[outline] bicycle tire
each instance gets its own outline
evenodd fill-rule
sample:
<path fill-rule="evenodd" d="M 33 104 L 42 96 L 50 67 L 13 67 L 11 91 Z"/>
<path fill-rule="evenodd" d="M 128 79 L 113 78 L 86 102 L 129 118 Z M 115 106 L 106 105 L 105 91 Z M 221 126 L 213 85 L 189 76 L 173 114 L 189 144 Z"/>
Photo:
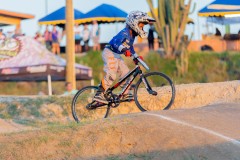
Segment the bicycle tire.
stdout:
<path fill-rule="evenodd" d="M 106 105 L 107 107 L 107 108 L 104 106 L 97 108 L 89 110 L 86 106 L 90 103 L 92 102 L 93 97 L 98 89 L 98 87 L 96 86 L 87 86 L 78 91 L 73 98 L 71 107 L 72 113 L 72 115 L 75 121 L 79 123 L 81 121 L 95 120 L 96 119 L 105 118 L 107 117 L 109 113 L 110 107 Z"/>
<path fill-rule="evenodd" d="M 175 97 L 175 87 L 171 79 L 166 75 L 160 72 L 150 72 L 148 73 L 143 75 L 146 79 L 150 86 L 157 94 L 158 95 L 151 95 L 147 90 L 141 77 L 138 82 L 137 81 L 134 91 L 134 100 L 137 106 L 142 112 L 146 111 L 161 110 L 166 110 L 170 108 L 174 101 Z"/>

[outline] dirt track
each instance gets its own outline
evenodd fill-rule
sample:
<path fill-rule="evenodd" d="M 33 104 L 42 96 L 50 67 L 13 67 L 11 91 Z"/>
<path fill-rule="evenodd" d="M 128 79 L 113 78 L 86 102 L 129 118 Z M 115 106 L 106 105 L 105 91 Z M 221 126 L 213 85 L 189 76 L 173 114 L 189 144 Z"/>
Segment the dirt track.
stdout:
<path fill-rule="evenodd" d="M 240 160 L 240 93 L 240 88 L 239 81 L 234 81 L 229 83 L 224 82 L 212 84 L 195 84 L 177 86 L 177 95 L 173 110 L 152 112 L 134 113 L 119 115 L 106 119 L 79 125 L 72 123 L 64 126 L 62 125 L 40 130 L 35 130 L 5 134 L 0 134 L 0 159 L 8 159 L 13 160 L 18 159 L 22 160 L 29 159 L 144 159 L 193 160 Z M 8 130 L 19 131 L 26 130 L 25 126 L 17 125 L 10 121 L 0 120 L 0 125 L 6 128 L 1 127 L 0 131 L 5 132 Z M 137 112 L 133 110 L 119 107 L 117 110 L 126 110 L 117 112 L 116 114 L 122 113 Z"/>
<path fill-rule="evenodd" d="M 113 159 L 121 158 L 126 159 L 159 159 L 182 160 L 189 159 L 200 160 L 204 159 L 215 160 L 239 160 L 240 158 L 240 104 L 219 104 L 199 108 L 184 110 L 174 110 L 154 112 L 137 113 L 128 115 L 123 115 L 108 119 L 98 121 L 91 124 L 86 124 L 82 126 L 78 126 L 62 128 L 57 128 L 50 130 L 35 131 L 23 133 L 0 136 L 0 159 L 4 159 L 8 157 L 10 159 L 43 159 Z"/>

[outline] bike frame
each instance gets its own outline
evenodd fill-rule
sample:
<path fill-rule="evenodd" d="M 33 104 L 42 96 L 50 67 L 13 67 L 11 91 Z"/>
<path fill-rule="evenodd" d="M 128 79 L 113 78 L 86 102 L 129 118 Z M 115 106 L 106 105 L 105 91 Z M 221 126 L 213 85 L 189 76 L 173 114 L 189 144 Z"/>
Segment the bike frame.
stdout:
<path fill-rule="evenodd" d="M 137 76 L 138 75 L 140 75 L 140 77 L 144 83 L 146 88 L 148 91 L 148 92 L 152 90 L 149 84 L 145 78 L 139 65 L 138 64 L 138 60 L 134 59 L 134 61 L 136 65 L 136 67 L 130 72 L 126 75 L 120 80 L 112 87 L 108 89 L 111 92 L 118 87 L 126 80 L 131 76 L 133 75 L 133 76 L 127 83 L 127 84 L 122 91 L 118 96 L 120 99 L 127 90 Z"/>
<path fill-rule="evenodd" d="M 111 87 L 106 91 L 107 95 L 108 93 L 112 94 L 112 91 L 117 88 L 125 81 L 131 76 L 133 76 L 127 83 L 127 84 L 119 95 L 117 95 L 118 99 L 120 99 L 124 94 L 132 83 L 137 76 L 138 75 L 140 75 L 140 80 L 141 78 L 149 94 L 154 94 L 154 92 L 146 79 L 139 65 L 137 64 L 140 63 L 141 63 L 138 58 L 139 57 L 134 57 L 133 60 L 136 66 L 132 71 L 128 73 L 121 79 L 112 87 Z M 99 104 L 95 106 L 96 108 L 107 105 L 105 104 Z M 110 101 L 114 103 L 117 100 L 115 99 L 112 101 Z M 123 101 L 120 100 L 120 102 L 125 102 L 125 100 Z"/>

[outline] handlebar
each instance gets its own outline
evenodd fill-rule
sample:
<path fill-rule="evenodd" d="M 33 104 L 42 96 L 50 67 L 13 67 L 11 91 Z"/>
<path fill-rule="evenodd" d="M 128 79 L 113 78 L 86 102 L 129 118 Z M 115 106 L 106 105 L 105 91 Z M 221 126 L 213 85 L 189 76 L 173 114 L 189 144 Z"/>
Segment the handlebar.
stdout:
<path fill-rule="evenodd" d="M 150 69 L 146 63 L 141 59 L 139 57 L 137 54 L 138 53 L 136 53 L 132 55 L 133 60 L 136 59 L 146 70 L 150 70 Z"/>

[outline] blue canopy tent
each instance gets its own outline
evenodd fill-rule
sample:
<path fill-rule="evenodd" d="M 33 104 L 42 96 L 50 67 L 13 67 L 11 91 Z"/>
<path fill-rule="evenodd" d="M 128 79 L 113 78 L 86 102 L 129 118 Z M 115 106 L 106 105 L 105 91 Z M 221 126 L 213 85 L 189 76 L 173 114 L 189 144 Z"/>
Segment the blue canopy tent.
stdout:
<path fill-rule="evenodd" d="M 39 22 L 40 25 L 50 25 L 65 24 L 66 22 L 66 17 L 65 15 L 66 7 L 63 7 L 59 9 L 40 19 Z M 74 19 L 78 19 L 82 17 L 84 14 L 81 12 L 75 9 L 74 10 Z"/>
<path fill-rule="evenodd" d="M 106 4 L 103 4 L 95 8 L 88 12 L 80 18 L 76 18 L 76 23 L 80 23 L 81 24 L 86 23 L 90 23 L 94 20 L 98 21 L 98 23 L 106 23 L 121 22 L 125 22 L 125 19 L 127 15 L 127 13 L 120 9 L 114 6 Z"/>
<path fill-rule="evenodd" d="M 208 17 L 226 17 L 226 15 L 233 15 L 240 14 L 240 0 L 215 0 L 215 1 L 211 3 L 199 11 L 198 14 L 199 16 Z"/>
<path fill-rule="evenodd" d="M 203 8 L 198 12 L 198 15 L 204 17 L 208 17 L 207 19 L 207 23 L 208 22 L 214 23 L 222 25 L 226 25 L 226 33 L 230 33 L 230 24 L 233 24 L 240 23 L 240 0 L 215 0 L 215 1 L 211 3 Z"/>

